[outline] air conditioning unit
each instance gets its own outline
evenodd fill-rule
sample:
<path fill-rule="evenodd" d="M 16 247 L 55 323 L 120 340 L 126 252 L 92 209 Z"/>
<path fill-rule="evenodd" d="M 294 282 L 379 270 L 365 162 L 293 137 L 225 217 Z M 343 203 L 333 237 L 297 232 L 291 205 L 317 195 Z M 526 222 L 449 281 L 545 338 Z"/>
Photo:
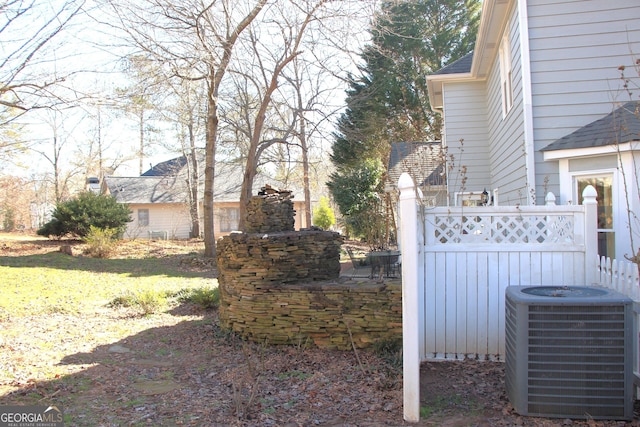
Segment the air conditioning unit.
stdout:
<path fill-rule="evenodd" d="M 505 377 L 507 394 L 516 412 L 522 415 L 532 416 L 593 419 L 620 419 L 631 420 L 633 416 L 632 329 L 632 300 L 622 294 L 602 288 L 581 287 L 536 286 L 532 287 L 510 286 L 506 288 L 505 309 Z"/>

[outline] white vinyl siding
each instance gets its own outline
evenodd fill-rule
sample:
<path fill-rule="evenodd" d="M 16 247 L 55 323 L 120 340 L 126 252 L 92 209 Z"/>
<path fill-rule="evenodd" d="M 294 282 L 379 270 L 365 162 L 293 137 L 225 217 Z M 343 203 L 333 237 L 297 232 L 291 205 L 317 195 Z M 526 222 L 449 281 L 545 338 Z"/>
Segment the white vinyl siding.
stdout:
<path fill-rule="evenodd" d="M 455 204 L 454 194 L 461 191 L 481 193 L 484 188 L 490 188 L 489 169 L 487 124 L 485 87 L 483 81 L 473 83 L 448 83 L 443 88 L 445 111 L 444 115 L 446 135 L 444 142 L 447 151 L 448 167 L 448 188 L 451 204 Z M 466 173 L 461 172 L 462 167 L 466 168 Z M 462 184 L 465 177 L 467 182 Z"/>
<path fill-rule="evenodd" d="M 191 227 L 189 214 L 187 205 L 171 203 L 172 204 L 139 204 L 141 205 L 130 204 L 129 208 L 136 214 L 132 215 L 133 221 L 127 224 L 127 229 L 124 236 L 126 238 L 147 238 L 149 232 L 166 232 L 169 239 L 185 239 L 190 237 Z M 140 222 L 138 212 L 148 210 L 148 225 Z"/>
<path fill-rule="evenodd" d="M 547 190 L 559 194 L 558 165 L 556 161 L 544 162 L 540 150 L 552 142 L 609 113 L 615 108 L 614 102 L 627 102 L 628 96 L 623 92 L 618 68 L 621 64 L 632 68 L 634 56 L 640 54 L 640 7 L 637 0 L 595 1 L 581 1 L 529 0 L 528 6 L 534 133 L 536 188 L 538 197 Z M 629 67 L 627 72 L 636 73 Z M 566 199 L 556 203 L 567 203 Z"/>

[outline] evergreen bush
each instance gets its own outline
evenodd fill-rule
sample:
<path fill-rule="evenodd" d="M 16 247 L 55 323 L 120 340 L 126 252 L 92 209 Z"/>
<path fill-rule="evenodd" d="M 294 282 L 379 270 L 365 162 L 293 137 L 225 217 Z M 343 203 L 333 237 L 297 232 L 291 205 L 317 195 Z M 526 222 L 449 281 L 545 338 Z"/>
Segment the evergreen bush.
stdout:
<path fill-rule="evenodd" d="M 321 197 L 319 201 L 319 206 L 314 209 L 313 216 L 313 224 L 318 227 L 322 228 L 323 230 L 327 230 L 336 223 L 335 215 L 333 211 L 329 205 L 329 199 L 326 197 Z"/>
<path fill-rule="evenodd" d="M 36 233 L 46 237 L 54 236 L 60 238 L 67 235 L 83 238 L 89 234 L 92 226 L 101 230 L 114 229 L 117 237 L 121 236 L 126 228 L 126 223 L 131 221 L 131 211 L 126 205 L 118 203 L 113 197 L 86 191 L 81 193 L 75 198 L 58 204 L 53 212 L 51 220 L 45 224 Z"/>

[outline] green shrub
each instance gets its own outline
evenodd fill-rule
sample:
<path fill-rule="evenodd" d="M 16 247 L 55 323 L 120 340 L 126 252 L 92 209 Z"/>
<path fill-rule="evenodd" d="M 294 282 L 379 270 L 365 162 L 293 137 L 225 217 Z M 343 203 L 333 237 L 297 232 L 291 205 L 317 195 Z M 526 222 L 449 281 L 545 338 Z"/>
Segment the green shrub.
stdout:
<path fill-rule="evenodd" d="M 52 219 L 38 230 L 36 234 L 48 237 L 52 236 L 61 237 L 68 235 L 82 238 L 88 235 L 92 226 L 102 230 L 111 229 L 116 230 L 116 234 L 120 236 L 126 228 L 126 223 L 131 221 L 131 211 L 126 205 L 118 203 L 113 196 L 101 195 L 88 191 L 80 193 L 76 198 L 58 204 L 52 214 Z"/>
<path fill-rule="evenodd" d="M 348 170 L 334 173 L 327 185 L 342 216 L 343 223 L 348 229 L 352 237 L 364 239 L 367 243 L 380 247 L 386 233 L 387 221 L 385 208 L 383 200 L 384 190 L 384 167 L 379 159 L 370 158 L 360 162 Z"/>
<path fill-rule="evenodd" d="M 89 232 L 83 239 L 87 246 L 84 252 L 87 255 L 98 258 L 108 258 L 113 252 L 117 244 L 116 240 L 118 231 L 110 228 L 105 229 L 101 229 L 91 226 Z"/>
<path fill-rule="evenodd" d="M 315 208 L 313 212 L 313 224 L 323 229 L 324 230 L 328 230 L 331 226 L 335 224 L 336 220 L 333 210 L 329 207 L 329 199 L 324 196 L 320 198 L 318 207 Z"/>
<path fill-rule="evenodd" d="M 136 305 L 136 301 L 137 299 L 136 294 L 130 291 L 128 291 L 114 298 L 107 304 L 108 307 L 113 308 L 120 308 L 122 307 L 127 308 Z"/>
<path fill-rule="evenodd" d="M 115 308 L 125 307 L 123 308 L 135 307 L 140 309 L 142 315 L 147 315 L 157 313 L 166 307 L 167 304 L 166 295 L 163 293 L 151 290 L 148 290 L 140 292 L 133 292 L 129 291 L 121 295 L 114 298 L 108 303 L 108 307 Z"/>
<path fill-rule="evenodd" d="M 206 309 L 216 308 L 219 304 L 219 288 L 200 287 L 200 288 L 183 289 L 177 294 L 178 301 L 184 303 L 189 302 L 200 306 Z"/>
<path fill-rule="evenodd" d="M 142 315 L 147 315 L 156 313 L 160 311 L 166 307 L 167 303 L 166 297 L 164 293 L 160 293 L 156 291 L 148 290 L 143 292 L 142 292 L 137 295 L 136 305 L 142 310 Z"/>

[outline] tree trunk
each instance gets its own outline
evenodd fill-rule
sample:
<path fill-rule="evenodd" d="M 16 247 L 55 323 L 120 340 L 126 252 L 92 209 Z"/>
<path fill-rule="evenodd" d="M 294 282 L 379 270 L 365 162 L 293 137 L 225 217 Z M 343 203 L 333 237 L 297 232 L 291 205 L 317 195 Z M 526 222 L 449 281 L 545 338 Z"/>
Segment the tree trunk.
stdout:
<path fill-rule="evenodd" d="M 304 114 L 301 90 L 298 86 L 297 91 L 300 126 L 300 132 L 299 136 L 302 152 L 303 174 L 303 183 L 305 219 L 303 227 L 310 228 L 312 223 L 311 200 L 310 190 L 309 169 L 308 151 L 306 133 L 306 124 Z"/>
<path fill-rule="evenodd" d="M 139 115 L 139 175 L 142 175 L 143 171 L 144 151 L 144 109 L 141 108 Z"/>
<path fill-rule="evenodd" d="M 245 228 L 245 222 L 247 211 L 247 206 L 252 194 L 252 190 L 254 179 L 256 175 L 257 153 L 257 144 L 252 143 L 247 156 L 247 161 L 243 178 L 240 197 L 239 220 L 239 230 L 244 232 Z"/>
<path fill-rule="evenodd" d="M 198 190 L 199 186 L 198 171 L 198 161 L 195 144 L 195 138 L 193 130 L 193 117 L 191 114 L 188 129 L 189 133 L 190 155 L 190 162 L 191 164 L 189 188 L 191 193 L 190 213 L 192 226 L 192 237 L 200 237 L 199 207 L 199 201 Z"/>
<path fill-rule="evenodd" d="M 205 176 L 203 202 L 203 221 L 205 250 L 204 257 L 215 258 L 216 253 L 214 229 L 214 207 L 213 202 L 215 167 L 216 139 L 218 125 L 217 106 L 217 101 L 215 91 L 215 79 L 214 70 L 210 69 L 210 79 L 208 91 L 207 106 L 206 140 L 205 153 Z"/>

